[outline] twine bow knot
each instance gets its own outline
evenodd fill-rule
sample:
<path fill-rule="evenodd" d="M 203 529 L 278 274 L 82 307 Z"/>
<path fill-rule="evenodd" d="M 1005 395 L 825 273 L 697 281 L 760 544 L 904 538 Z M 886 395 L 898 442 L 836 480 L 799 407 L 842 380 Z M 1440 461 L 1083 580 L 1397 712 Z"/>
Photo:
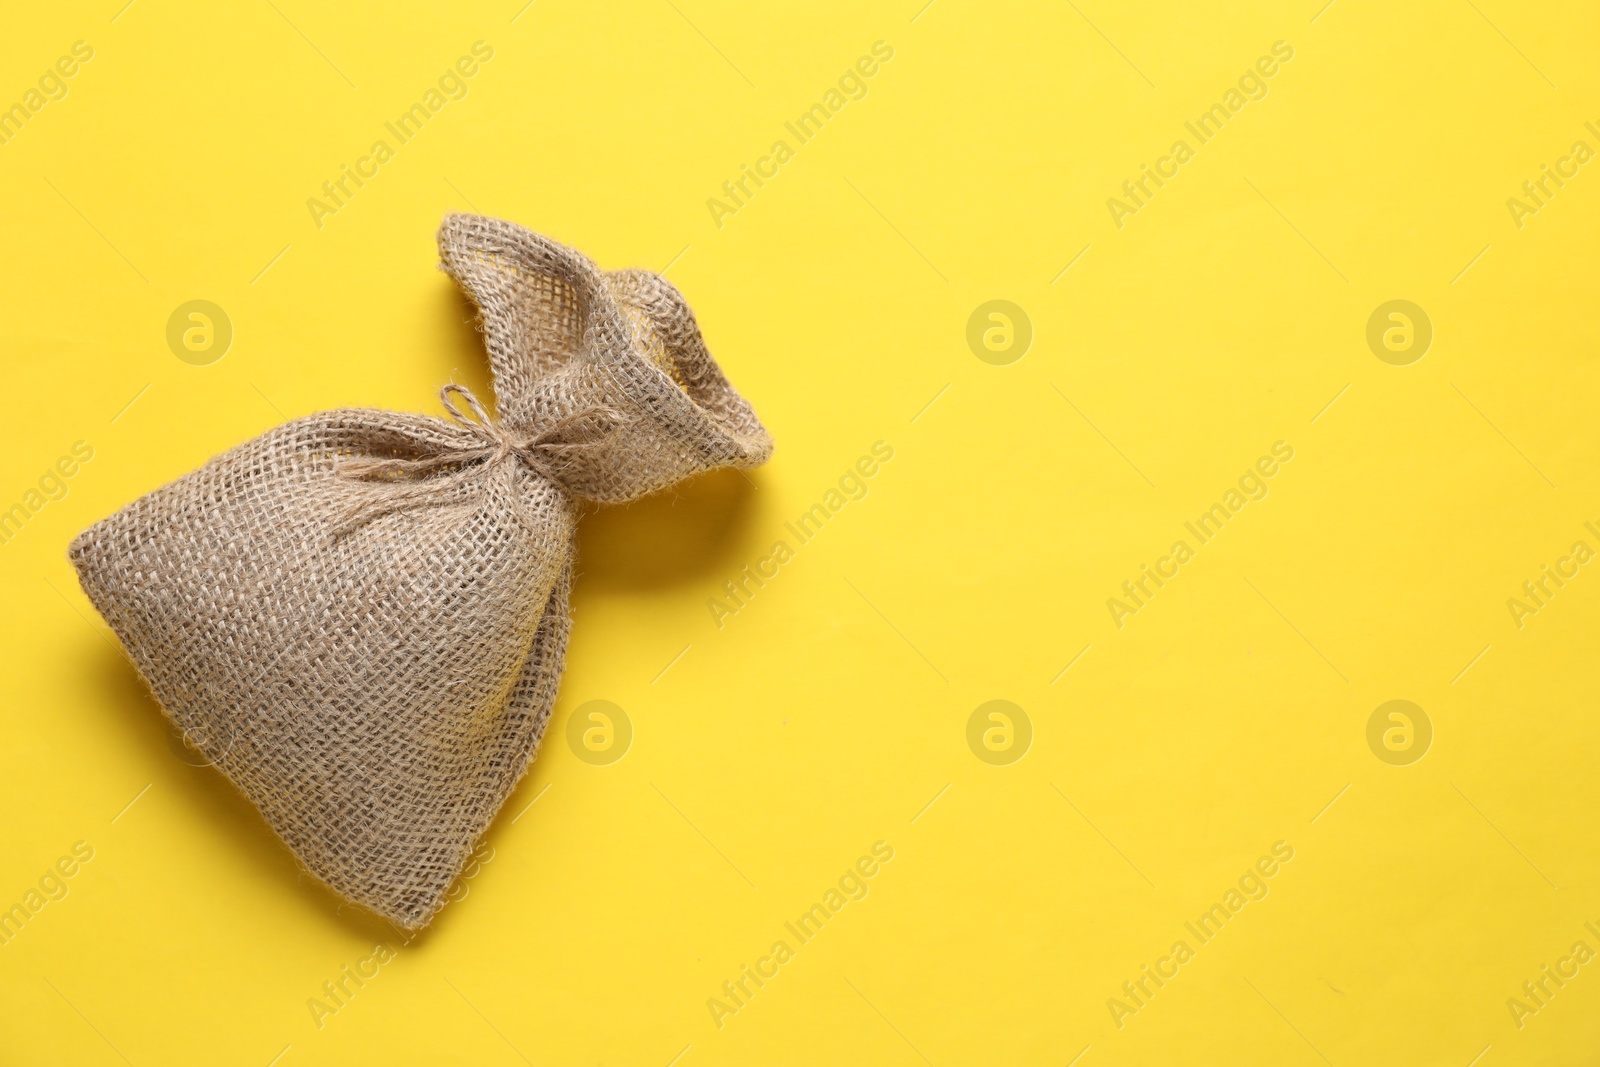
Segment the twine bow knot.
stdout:
<path fill-rule="evenodd" d="M 337 477 L 384 485 L 387 492 L 358 501 L 336 523 L 336 535 L 343 535 L 383 515 L 420 506 L 477 503 L 479 498 L 463 496 L 461 489 L 468 480 L 514 457 L 564 491 L 563 477 L 573 451 L 595 447 L 615 432 L 627 421 L 621 413 L 605 405 L 593 405 L 568 414 L 550 425 L 529 434 L 519 434 L 491 419 L 481 402 L 468 387 L 454 383 L 441 388 L 440 401 L 454 426 L 445 427 L 460 434 L 459 446 L 434 447 L 420 455 L 404 458 L 346 457 L 335 465 Z M 466 413 L 456 406 L 456 396 L 466 404 Z"/>

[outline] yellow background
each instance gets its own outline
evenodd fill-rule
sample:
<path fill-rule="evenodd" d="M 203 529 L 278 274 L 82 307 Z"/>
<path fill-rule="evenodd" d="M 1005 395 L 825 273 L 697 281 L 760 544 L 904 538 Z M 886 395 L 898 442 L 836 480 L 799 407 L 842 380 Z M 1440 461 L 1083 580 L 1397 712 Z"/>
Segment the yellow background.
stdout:
<path fill-rule="evenodd" d="M 0 508 L 18 502 L 78 439 L 96 455 L 0 552 L 5 592 L 0 908 L 16 903 L 80 839 L 96 855 L 0 954 L 0 1062 L 22 1064 L 626 1063 L 631 1064 L 1583 1064 L 1600 1049 L 1600 965 L 1590 964 L 1519 1030 L 1505 1002 L 1600 922 L 1596 703 L 1600 577 L 1592 563 L 1519 630 L 1505 603 L 1600 520 L 1593 260 L 1600 223 L 1600 164 L 1591 163 L 1519 230 L 1505 202 L 1600 120 L 1593 7 L 1484 0 L 991 5 L 955 0 L 787 7 L 680 0 L 320 7 L 302 0 L 105 3 L 13 6 L 0 36 L 0 103 L 16 100 L 78 39 L 96 54 L 0 153 L 5 415 Z M 436 267 L 434 230 L 450 209 L 503 216 L 579 248 L 603 266 L 666 268 L 697 310 L 712 350 L 775 435 L 776 459 L 747 479 L 728 471 L 584 520 L 569 662 L 545 749 L 488 837 L 494 857 L 414 943 L 320 889 L 216 771 L 190 766 L 77 586 L 64 549 L 84 526 L 283 419 L 342 405 L 433 411 L 442 382 L 490 388 L 469 308 Z M 1296 457 L 1145 609 L 1116 628 L 1105 603 L 1279 439 Z M 869 486 L 720 630 L 706 604 L 879 439 L 896 451 Z M 1281 39 L 1296 56 L 1139 214 L 1115 227 L 1105 203 Z M 479 39 L 495 58 L 336 215 L 316 227 L 305 204 Z M 895 859 L 737 1014 L 716 1025 L 706 1003 L 880 839 Z M 881 39 L 895 58 L 737 214 L 716 225 L 705 203 Z M 1115 1023 L 1107 1004 L 1280 839 L 1295 858 L 1137 1014 Z M 565 744 L 566 717 L 591 698 L 626 708 L 636 737 L 619 763 L 588 766 Z M 1419 363 L 1391 367 L 1366 347 L 1368 314 L 1396 297 L 1426 309 L 1436 337 Z M 1390 698 L 1417 702 L 1436 732 L 1421 762 L 1390 767 L 1367 748 L 1367 717 Z M 168 315 L 197 297 L 225 308 L 236 336 L 220 362 L 191 367 L 167 349 Z M 992 367 L 967 348 L 967 317 L 991 298 L 1019 303 L 1036 332 L 1024 359 Z M 967 718 L 991 698 L 1025 708 L 1035 737 L 1019 763 L 993 767 L 967 748 Z M 399 954 L 319 1029 L 306 1002 L 386 940 Z"/>

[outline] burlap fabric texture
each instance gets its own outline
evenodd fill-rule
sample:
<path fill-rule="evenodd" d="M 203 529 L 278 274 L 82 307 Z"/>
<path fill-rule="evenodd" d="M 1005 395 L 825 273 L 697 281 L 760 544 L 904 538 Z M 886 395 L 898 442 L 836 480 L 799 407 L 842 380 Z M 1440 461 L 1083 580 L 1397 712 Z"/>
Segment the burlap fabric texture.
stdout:
<path fill-rule="evenodd" d="M 376 410 L 339 410 L 297 419 L 212 459 L 202 468 L 137 500 L 78 536 L 69 551 L 80 581 L 171 719 L 244 792 L 308 869 L 339 893 L 410 929 L 429 922 L 479 839 L 529 766 L 548 722 L 564 660 L 576 522 L 584 502 L 625 502 L 718 466 L 754 467 L 771 455 L 771 437 L 710 357 L 689 307 L 674 286 L 648 270 L 601 271 L 580 253 L 507 222 L 453 214 L 437 235 L 444 268 L 476 302 L 496 384 L 497 420 L 463 387 L 445 387 L 446 419 Z"/>

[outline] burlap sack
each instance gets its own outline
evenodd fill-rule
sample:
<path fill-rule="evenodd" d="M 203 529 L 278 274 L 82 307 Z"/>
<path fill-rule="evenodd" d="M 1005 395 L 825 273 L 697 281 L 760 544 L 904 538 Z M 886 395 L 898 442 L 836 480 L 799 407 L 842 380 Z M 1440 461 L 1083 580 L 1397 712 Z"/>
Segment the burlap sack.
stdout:
<path fill-rule="evenodd" d="M 576 523 L 582 501 L 625 502 L 716 466 L 758 466 L 773 450 L 769 435 L 708 354 L 691 311 L 673 285 L 648 271 L 603 272 L 578 253 L 507 222 L 454 214 L 438 233 L 443 266 L 476 301 L 496 383 L 498 422 L 461 386 L 442 393 L 450 419 L 372 410 L 339 410 L 295 420 L 213 459 L 200 469 L 149 494 L 81 534 L 69 550 L 85 592 L 116 633 L 165 711 L 253 802 L 309 870 L 341 894 L 410 929 L 428 923 L 478 840 L 530 763 L 545 730 L 563 664 Z"/>

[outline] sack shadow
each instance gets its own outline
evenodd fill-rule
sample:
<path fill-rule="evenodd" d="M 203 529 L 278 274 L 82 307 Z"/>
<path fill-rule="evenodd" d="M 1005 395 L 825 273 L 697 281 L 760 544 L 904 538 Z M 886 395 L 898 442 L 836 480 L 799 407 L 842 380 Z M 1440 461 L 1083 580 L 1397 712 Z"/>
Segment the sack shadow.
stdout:
<path fill-rule="evenodd" d="M 731 575 L 747 562 L 740 554 L 756 516 L 757 475 L 730 468 L 705 473 L 661 492 L 624 505 L 596 505 L 588 507 L 578 525 L 574 601 L 589 593 L 656 589 L 697 584 L 708 578 Z"/>

